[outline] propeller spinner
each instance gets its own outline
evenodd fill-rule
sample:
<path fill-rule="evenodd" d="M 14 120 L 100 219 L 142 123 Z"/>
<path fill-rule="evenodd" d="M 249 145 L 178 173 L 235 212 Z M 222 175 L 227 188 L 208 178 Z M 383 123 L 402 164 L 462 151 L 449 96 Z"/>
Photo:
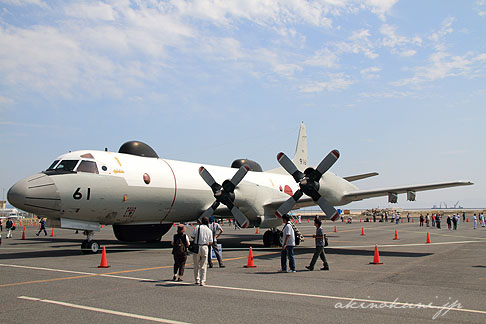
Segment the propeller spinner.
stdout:
<path fill-rule="evenodd" d="M 340 154 L 338 150 L 333 150 L 322 160 L 316 168 L 307 168 L 303 173 L 299 171 L 293 162 L 282 152 L 277 155 L 277 159 L 280 164 L 294 179 L 299 185 L 299 189 L 285 202 L 277 209 L 276 214 L 279 218 L 280 217 L 289 212 L 301 197 L 305 194 L 313 199 L 312 200 L 318 204 L 328 219 L 336 220 L 339 215 L 336 209 L 323 197 L 319 193 L 319 181 L 324 173 L 328 171 L 337 160 L 339 158 Z"/>
<path fill-rule="evenodd" d="M 207 170 L 201 166 L 199 170 L 199 174 L 203 179 L 211 188 L 216 199 L 214 203 L 201 215 L 200 220 L 204 217 L 210 217 L 221 203 L 228 207 L 238 223 L 240 227 L 245 228 L 249 225 L 249 221 L 245 215 L 234 204 L 235 196 L 234 191 L 236 187 L 243 179 L 249 170 L 249 166 L 242 165 L 230 180 L 225 180 L 222 185 L 218 184 Z"/>

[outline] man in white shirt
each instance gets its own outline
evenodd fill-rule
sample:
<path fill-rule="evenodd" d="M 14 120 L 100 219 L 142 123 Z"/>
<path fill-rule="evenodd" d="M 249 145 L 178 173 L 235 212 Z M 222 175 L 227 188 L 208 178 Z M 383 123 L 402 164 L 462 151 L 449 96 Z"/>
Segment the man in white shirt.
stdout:
<path fill-rule="evenodd" d="M 213 216 L 212 215 L 209 221 L 210 221 L 210 223 L 209 227 L 212 232 L 213 238 L 213 244 L 209 245 L 208 260 L 208 264 L 209 268 L 213 267 L 211 250 L 213 249 L 216 257 L 218 261 L 220 269 L 225 267 L 222 261 L 221 255 L 219 249 L 218 250 L 217 240 L 222 233 L 223 233 L 223 229 L 222 228 L 215 220 Z"/>
<path fill-rule="evenodd" d="M 282 239 L 281 262 L 281 267 L 280 272 L 287 272 L 287 255 L 289 260 L 289 272 L 296 272 L 295 267 L 294 253 L 295 241 L 295 236 L 294 231 L 290 223 L 289 224 L 290 218 L 286 213 L 282 218 L 285 225 L 282 231 Z"/>
<path fill-rule="evenodd" d="M 206 286 L 206 276 L 208 256 L 208 246 L 213 243 L 213 236 L 211 231 L 208 226 L 209 222 L 208 217 L 203 217 L 201 225 L 196 226 L 191 236 L 194 240 L 198 247 L 198 253 L 193 253 L 194 271 L 195 281 L 196 285 Z"/>

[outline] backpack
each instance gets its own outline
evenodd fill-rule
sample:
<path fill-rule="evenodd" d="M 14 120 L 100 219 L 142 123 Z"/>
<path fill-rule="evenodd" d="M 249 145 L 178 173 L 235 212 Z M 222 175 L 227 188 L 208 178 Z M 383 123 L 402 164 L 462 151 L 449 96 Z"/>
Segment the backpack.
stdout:
<path fill-rule="evenodd" d="M 186 245 L 184 241 L 188 242 L 187 241 L 186 236 L 185 234 L 181 235 L 177 235 L 176 233 L 174 243 L 172 254 L 177 255 L 186 255 L 187 253 L 187 249 Z"/>

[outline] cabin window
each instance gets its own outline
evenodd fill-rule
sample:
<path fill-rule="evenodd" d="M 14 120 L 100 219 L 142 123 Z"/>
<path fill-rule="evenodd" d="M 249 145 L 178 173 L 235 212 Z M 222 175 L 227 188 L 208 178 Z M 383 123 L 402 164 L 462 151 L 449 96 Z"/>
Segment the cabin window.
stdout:
<path fill-rule="evenodd" d="M 83 172 L 99 174 L 98 170 L 96 162 L 92 161 L 88 161 L 82 160 L 77 169 L 78 172 Z"/>
<path fill-rule="evenodd" d="M 79 161 L 80 160 L 63 160 L 53 169 L 56 171 L 73 171 Z"/>
<path fill-rule="evenodd" d="M 55 160 L 49 167 L 47 170 L 47 171 L 54 170 L 56 165 L 59 163 L 59 160 Z"/>

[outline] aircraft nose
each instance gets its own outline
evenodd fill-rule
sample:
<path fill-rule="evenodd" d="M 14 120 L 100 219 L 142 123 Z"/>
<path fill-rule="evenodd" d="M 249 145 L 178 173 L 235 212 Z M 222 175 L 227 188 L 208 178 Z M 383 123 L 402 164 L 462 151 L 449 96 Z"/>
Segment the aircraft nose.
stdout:
<path fill-rule="evenodd" d="M 44 174 L 37 174 L 21 180 L 10 188 L 7 194 L 7 198 L 10 203 L 17 208 L 37 215 L 50 216 L 55 216 L 59 215 L 61 202 L 59 193 L 55 184 L 51 177 Z"/>

